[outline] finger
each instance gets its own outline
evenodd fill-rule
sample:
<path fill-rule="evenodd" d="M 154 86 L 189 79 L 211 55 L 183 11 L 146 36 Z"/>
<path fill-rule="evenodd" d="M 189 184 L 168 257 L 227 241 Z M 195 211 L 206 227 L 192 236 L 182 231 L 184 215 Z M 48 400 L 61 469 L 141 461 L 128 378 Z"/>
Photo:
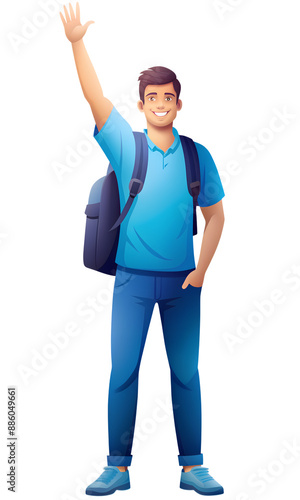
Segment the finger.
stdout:
<path fill-rule="evenodd" d="M 80 23 L 80 7 L 78 1 L 76 4 L 76 18 Z"/>
<path fill-rule="evenodd" d="M 85 31 L 86 33 L 86 31 L 89 26 L 90 25 L 94 23 L 94 21 L 88 21 L 83 27 Z"/>
<path fill-rule="evenodd" d="M 186 289 L 188 285 L 188 283 L 187 279 L 186 279 L 183 284 L 182 287 L 184 289 Z"/>
<path fill-rule="evenodd" d="M 68 23 L 70 21 L 70 17 L 67 9 L 65 5 L 64 8 L 64 9 L 66 20 Z"/>
<path fill-rule="evenodd" d="M 66 22 L 64 17 L 62 13 L 60 11 L 60 16 L 64 26 L 66 25 Z"/>
<path fill-rule="evenodd" d="M 75 14 L 72 6 L 70 2 L 69 5 L 69 7 L 71 20 L 75 20 Z"/>

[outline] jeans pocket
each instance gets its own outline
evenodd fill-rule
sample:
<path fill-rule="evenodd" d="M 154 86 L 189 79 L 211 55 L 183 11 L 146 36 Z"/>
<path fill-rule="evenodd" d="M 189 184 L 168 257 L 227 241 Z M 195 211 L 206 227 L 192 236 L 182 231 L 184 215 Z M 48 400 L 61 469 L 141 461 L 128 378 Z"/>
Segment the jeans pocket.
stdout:
<path fill-rule="evenodd" d="M 132 279 L 133 278 L 133 274 L 123 270 L 117 269 L 115 280 L 115 288 L 120 288 L 128 284 Z"/>

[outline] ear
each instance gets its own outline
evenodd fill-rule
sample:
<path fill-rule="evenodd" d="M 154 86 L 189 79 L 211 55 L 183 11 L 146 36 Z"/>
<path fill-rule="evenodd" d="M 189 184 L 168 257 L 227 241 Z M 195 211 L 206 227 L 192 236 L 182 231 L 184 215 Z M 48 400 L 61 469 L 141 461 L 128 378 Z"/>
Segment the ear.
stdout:
<path fill-rule="evenodd" d="M 144 107 L 142 100 L 140 100 L 137 102 L 137 106 L 140 111 L 143 112 L 143 105 Z"/>
<path fill-rule="evenodd" d="M 177 109 L 179 112 L 182 108 L 182 102 L 179 98 L 177 104 Z"/>

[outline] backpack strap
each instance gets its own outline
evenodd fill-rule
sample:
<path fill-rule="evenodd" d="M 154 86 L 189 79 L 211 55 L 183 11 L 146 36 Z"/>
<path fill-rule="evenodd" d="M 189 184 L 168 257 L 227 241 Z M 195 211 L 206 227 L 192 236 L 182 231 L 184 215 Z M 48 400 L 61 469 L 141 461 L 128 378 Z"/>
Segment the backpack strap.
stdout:
<path fill-rule="evenodd" d="M 197 235 L 197 226 L 196 207 L 198 204 L 198 197 L 200 193 L 201 186 L 200 175 L 200 166 L 198 154 L 196 146 L 194 142 L 191 138 L 184 136 L 180 136 L 180 138 L 183 149 L 185 160 L 186 170 L 188 189 L 190 194 L 193 198 L 193 235 Z"/>
<path fill-rule="evenodd" d="M 128 213 L 136 195 L 140 193 L 143 187 L 148 165 L 148 144 L 146 136 L 143 132 L 133 132 L 135 141 L 136 152 L 135 153 L 135 162 L 133 171 L 131 179 L 129 185 L 129 191 L 130 193 L 127 201 L 120 215 L 115 223 L 110 230 L 111 231 L 117 228 L 123 221 Z"/>

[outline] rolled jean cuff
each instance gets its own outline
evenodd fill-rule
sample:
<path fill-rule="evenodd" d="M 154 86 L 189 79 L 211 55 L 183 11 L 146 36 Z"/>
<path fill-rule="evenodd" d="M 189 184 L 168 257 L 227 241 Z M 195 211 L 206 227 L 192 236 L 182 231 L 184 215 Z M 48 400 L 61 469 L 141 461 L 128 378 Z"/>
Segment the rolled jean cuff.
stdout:
<path fill-rule="evenodd" d="M 131 464 L 132 459 L 132 455 L 128 456 L 120 456 L 111 455 L 107 456 L 107 465 L 116 466 L 130 466 Z"/>
<path fill-rule="evenodd" d="M 179 465 L 183 466 L 198 465 L 202 465 L 203 463 L 203 454 L 197 454 L 199 455 L 186 456 L 178 455 Z"/>

